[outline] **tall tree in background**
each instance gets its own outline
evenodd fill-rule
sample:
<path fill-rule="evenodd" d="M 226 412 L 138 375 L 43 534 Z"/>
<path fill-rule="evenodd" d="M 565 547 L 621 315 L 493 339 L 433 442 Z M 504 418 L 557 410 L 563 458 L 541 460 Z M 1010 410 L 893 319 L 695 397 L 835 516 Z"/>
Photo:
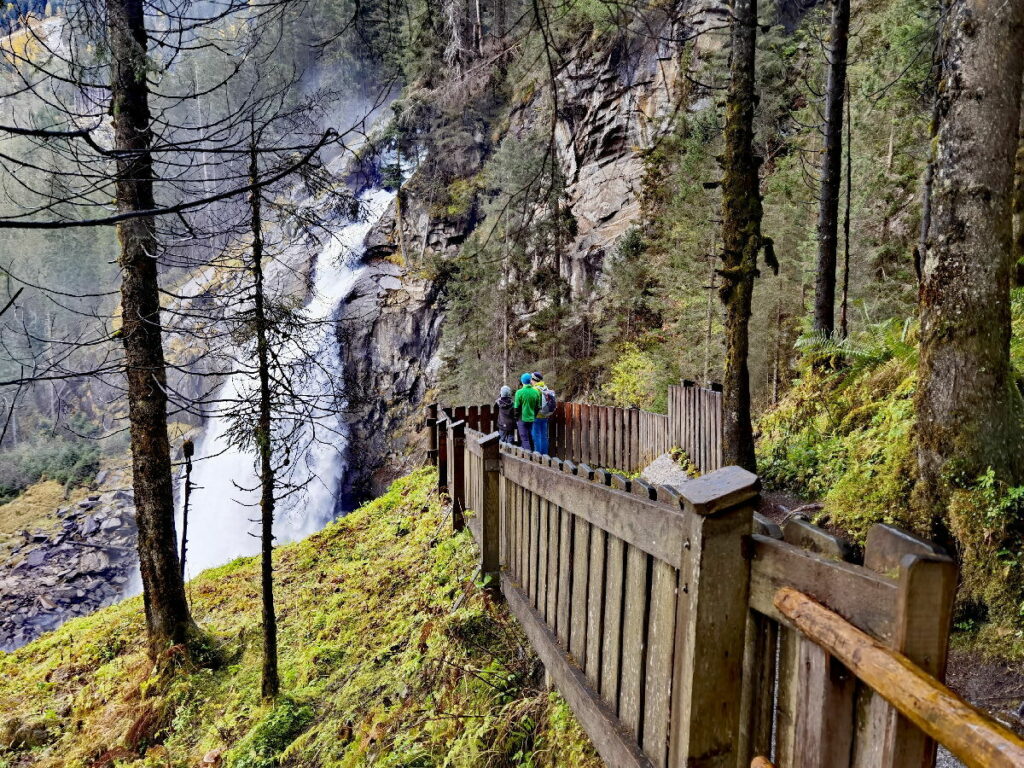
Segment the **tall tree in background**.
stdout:
<path fill-rule="evenodd" d="M 748 365 L 749 329 L 754 281 L 758 274 L 758 254 L 764 247 L 767 263 L 777 270 L 770 240 L 762 236 L 761 227 L 763 210 L 759 184 L 760 159 L 753 152 L 753 121 L 756 104 L 755 79 L 757 16 L 757 0 L 734 0 L 731 38 L 730 79 L 726 105 L 722 190 L 723 221 L 722 228 L 722 268 L 718 270 L 724 280 L 719 292 L 726 309 L 725 329 L 726 349 L 723 402 L 724 421 L 723 438 L 725 463 L 757 471 L 751 417 L 750 387 Z"/>
<path fill-rule="evenodd" d="M 1014 173 L 1013 212 L 1013 260 L 1015 271 L 1015 285 L 1024 286 L 1024 109 L 1021 111 L 1018 143 Z"/>
<path fill-rule="evenodd" d="M 950 535 L 944 517 L 952 488 L 973 483 L 990 468 L 998 482 L 1017 486 L 1024 478 L 1024 437 L 1021 426 L 1021 398 L 1015 387 L 1010 362 L 1010 285 L 1013 268 L 1011 201 L 1024 63 L 1024 0 L 1011 0 L 997 4 L 973 0 L 958 0 L 950 4 L 943 34 L 942 73 L 938 107 L 929 235 L 923 257 L 920 291 L 921 343 L 917 397 L 918 461 L 919 468 L 918 497 L 936 521 L 936 535 Z"/>
<path fill-rule="evenodd" d="M 155 656 L 170 645 L 187 644 L 195 628 L 188 608 L 178 556 L 175 530 L 171 464 L 167 422 L 166 370 L 163 349 L 157 262 L 159 248 L 152 217 L 138 217 L 119 222 L 122 311 L 121 337 L 125 353 L 139 558 L 151 655 Z M 148 81 L 148 39 L 142 0 L 106 0 L 111 66 L 111 113 L 113 117 L 117 208 L 124 213 L 155 210 Z"/>
<path fill-rule="evenodd" d="M 827 83 L 825 97 L 824 146 L 822 160 L 817 229 L 818 239 L 813 327 L 816 332 L 831 336 L 834 330 L 838 232 L 838 213 L 842 174 L 843 143 L 842 139 L 844 100 L 846 88 L 847 58 L 850 18 L 850 0 L 834 0 L 830 34 Z"/>
<path fill-rule="evenodd" d="M 252 237 L 253 315 L 256 337 L 259 386 L 259 401 L 255 440 L 259 456 L 261 528 L 261 580 L 263 636 L 262 696 L 272 699 L 278 695 L 280 686 L 278 668 L 277 639 L 277 624 L 273 593 L 273 537 L 275 476 L 273 463 L 272 436 L 272 415 L 268 321 L 265 303 L 263 264 L 263 228 L 260 190 L 255 188 L 250 197 Z M 254 186 L 260 177 L 257 141 L 254 134 L 250 157 L 250 179 Z"/>

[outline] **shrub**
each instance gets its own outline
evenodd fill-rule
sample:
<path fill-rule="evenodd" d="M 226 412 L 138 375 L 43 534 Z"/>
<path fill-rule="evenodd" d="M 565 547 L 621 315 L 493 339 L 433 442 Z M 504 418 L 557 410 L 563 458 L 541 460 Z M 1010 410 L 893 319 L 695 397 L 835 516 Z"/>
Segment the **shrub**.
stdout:
<path fill-rule="evenodd" d="M 22 443 L 3 453 L 0 462 L 0 503 L 8 501 L 30 485 L 41 480 L 54 480 L 69 487 L 82 484 L 93 477 L 99 469 L 101 451 L 95 442 L 58 436 L 46 439 L 40 438 L 28 443 Z"/>

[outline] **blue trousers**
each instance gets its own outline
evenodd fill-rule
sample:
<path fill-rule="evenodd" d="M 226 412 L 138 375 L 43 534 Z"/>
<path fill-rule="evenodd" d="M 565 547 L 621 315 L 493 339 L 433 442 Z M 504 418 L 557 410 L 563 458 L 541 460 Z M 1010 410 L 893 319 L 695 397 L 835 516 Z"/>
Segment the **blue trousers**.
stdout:
<path fill-rule="evenodd" d="M 537 418 L 533 423 L 532 428 L 532 435 L 533 450 L 542 454 L 547 455 L 549 451 L 548 438 L 549 438 L 548 419 Z"/>
<path fill-rule="evenodd" d="M 531 430 L 532 422 L 517 421 L 517 424 L 520 441 L 520 447 L 528 451 L 532 451 L 533 449 L 531 438 Z"/>

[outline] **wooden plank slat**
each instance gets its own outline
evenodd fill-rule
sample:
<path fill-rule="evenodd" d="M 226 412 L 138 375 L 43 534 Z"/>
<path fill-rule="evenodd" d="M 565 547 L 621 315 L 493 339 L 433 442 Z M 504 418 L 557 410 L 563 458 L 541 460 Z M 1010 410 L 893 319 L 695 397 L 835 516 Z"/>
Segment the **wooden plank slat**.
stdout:
<path fill-rule="evenodd" d="M 574 402 L 573 407 L 573 462 L 578 463 L 582 461 L 582 431 L 583 427 L 582 423 L 583 405 Z"/>
<path fill-rule="evenodd" d="M 675 634 L 676 596 L 678 572 L 665 562 L 656 560 L 652 564 L 649 616 L 648 621 L 646 670 L 644 684 L 644 706 L 642 747 L 655 766 L 667 766 L 673 654 Z"/>
<path fill-rule="evenodd" d="M 797 660 L 796 735 L 792 766 L 796 768 L 844 768 L 849 765 L 851 754 L 855 679 L 846 668 L 833 660 L 825 650 L 801 636 L 797 641 Z"/>
<path fill-rule="evenodd" d="M 614 711 L 618 713 L 619 687 L 619 674 L 621 662 L 622 621 L 623 613 L 623 591 L 625 575 L 625 558 L 626 544 L 620 539 L 608 534 L 606 541 L 606 559 L 602 640 L 601 683 L 600 690 L 602 698 Z"/>
<path fill-rule="evenodd" d="M 601 669 L 602 618 L 604 603 L 606 549 L 606 533 L 598 528 L 592 526 L 590 534 L 587 615 L 586 656 L 586 675 L 595 690 L 599 690 Z"/>
<path fill-rule="evenodd" d="M 675 567 L 679 567 L 683 543 L 689 530 L 689 518 L 681 511 L 631 494 L 597 485 L 577 476 L 556 473 L 510 456 L 503 469 L 513 482 L 539 494 L 597 526 Z"/>
<path fill-rule="evenodd" d="M 572 560 L 572 515 L 566 509 L 559 509 L 559 531 L 558 586 L 556 613 L 556 630 L 558 639 L 564 648 L 568 649 L 569 643 L 571 596 Z"/>
<path fill-rule="evenodd" d="M 582 669 L 586 667 L 586 647 L 588 583 L 590 544 L 589 539 L 591 525 L 581 517 L 573 516 L 573 534 L 571 592 L 569 649 L 571 654 Z"/>
<path fill-rule="evenodd" d="M 588 404 L 581 404 L 581 411 L 580 425 L 581 429 L 581 448 L 577 463 L 591 463 L 590 451 L 591 431 L 591 406 Z"/>
<path fill-rule="evenodd" d="M 879 638 L 886 640 L 892 637 L 894 612 L 897 595 L 897 584 L 892 580 L 859 566 L 833 560 L 786 543 L 754 534 L 751 538 L 753 555 L 750 580 L 750 604 L 751 608 L 778 621 L 785 621 L 772 602 L 776 591 L 782 586 L 789 586 L 813 596 L 859 627 Z"/>
<path fill-rule="evenodd" d="M 557 595 L 560 587 L 559 580 L 559 546 L 560 510 L 555 504 L 548 504 L 548 532 L 547 536 L 548 544 L 547 569 L 547 602 L 545 612 L 546 621 L 552 628 L 556 627 Z"/>
<path fill-rule="evenodd" d="M 557 640 L 518 590 L 513 587 L 507 591 L 508 605 L 524 629 L 529 640 L 558 689 L 592 740 L 596 749 L 607 765 L 619 768 L 652 768 L 651 763 L 631 738 L 623 730 L 614 713 L 594 693 L 582 672 L 558 645 Z"/>
<path fill-rule="evenodd" d="M 623 604 L 624 608 L 619 700 L 619 718 L 639 742 L 641 737 L 642 699 L 643 682 L 646 669 L 646 640 L 648 596 L 648 558 L 645 552 L 629 545 L 626 555 L 626 578 Z"/>
<path fill-rule="evenodd" d="M 625 411 L 621 408 L 616 408 L 616 431 L 617 429 L 615 444 L 616 456 L 615 467 L 621 471 L 628 471 L 626 453 L 626 422 Z"/>
<path fill-rule="evenodd" d="M 767 617 L 752 611 L 748 611 L 745 639 L 743 683 L 741 694 L 740 744 L 739 749 L 741 766 L 759 755 L 771 754 L 774 714 L 778 629 L 779 625 Z"/>
<path fill-rule="evenodd" d="M 538 584 L 537 571 L 539 548 L 539 511 L 538 506 L 540 495 L 529 491 L 527 508 L 528 512 L 528 550 L 529 554 L 528 565 L 527 585 L 528 589 L 527 593 L 531 599 L 531 603 L 536 609 L 537 605 Z"/>
<path fill-rule="evenodd" d="M 642 461 L 639 448 L 640 444 L 639 439 L 639 410 L 634 408 L 630 410 L 630 434 L 631 438 L 630 453 L 630 471 L 635 472 L 640 471 L 643 467 Z"/>
<path fill-rule="evenodd" d="M 548 561 L 549 548 L 548 543 L 549 530 L 548 509 L 548 501 L 542 497 L 537 498 L 538 511 L 538 545 L 536 607 L 539 614 L 547 620 Z"/>
<path fill-rule="evenodd" d="M 797 742 L 797 699 L 801 678 L 799 670 L 798 653 L 800 638 L 797 631 L 788 626 L 782 626 L 779 631 L 778 688 L 776 703 L 776 761 L 781 766 L 792 766 Z"/>
<path fill-rule="evenodd" d="M 520 485 L 515 485 L 517 498 L 516 506 L 517 510 L 517 551 L 516 555 L 517 565 L 517 582 L 525 592 L 527 588 L 527 571 L 528 547 L 526 506 L 527 492 Z"/>

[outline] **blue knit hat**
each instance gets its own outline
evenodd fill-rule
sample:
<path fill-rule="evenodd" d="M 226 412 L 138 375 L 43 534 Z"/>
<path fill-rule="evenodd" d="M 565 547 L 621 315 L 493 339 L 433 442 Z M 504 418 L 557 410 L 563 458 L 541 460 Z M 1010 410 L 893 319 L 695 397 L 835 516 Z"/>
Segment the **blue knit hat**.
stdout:
<path fill-rule="evenodd" d="M 527 385 L 531 383 L 532 375 L 529 373 L 523 373 L 520 378 L 520 380 L 523 385 Z"/>

